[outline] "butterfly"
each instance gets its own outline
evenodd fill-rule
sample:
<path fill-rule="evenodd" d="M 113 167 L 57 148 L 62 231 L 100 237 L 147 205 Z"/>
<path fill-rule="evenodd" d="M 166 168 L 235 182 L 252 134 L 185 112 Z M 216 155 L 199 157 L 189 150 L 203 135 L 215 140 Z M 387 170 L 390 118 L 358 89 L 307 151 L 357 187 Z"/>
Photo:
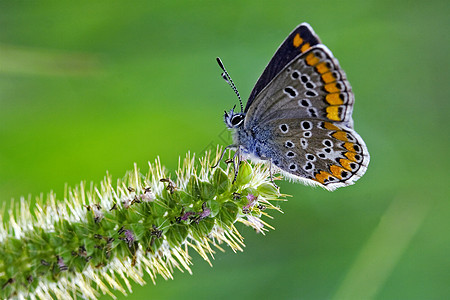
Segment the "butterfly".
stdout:
<path fill-rule="evenodd" d="M 254 161 L 266 161 L 284 176 L 308 185 L 318 185 L 330 190 L 353 184 L 357 180 L 366 172 L 370 157 L 364 141 L 353 128 L 352 112 L 354 101 L 354 95 L 344 72 L 330 50 L 322 44 L 309 24 L 302 23 L 292 31 L 278 49 L 261 75 L 251 93 L 244 110 L 238 91 L 219 58 L 217 59 L 223 71 L 222 76 L 234 89 L 241 104 L 241 112 L 236 112 L 232 109 L 224 114 L 224 120 L 228 128 L 233 130 L 233 143 L 225 149 L 235 148 L 238 162 L 235 168 L 237 174 L 242 155 Z"/>

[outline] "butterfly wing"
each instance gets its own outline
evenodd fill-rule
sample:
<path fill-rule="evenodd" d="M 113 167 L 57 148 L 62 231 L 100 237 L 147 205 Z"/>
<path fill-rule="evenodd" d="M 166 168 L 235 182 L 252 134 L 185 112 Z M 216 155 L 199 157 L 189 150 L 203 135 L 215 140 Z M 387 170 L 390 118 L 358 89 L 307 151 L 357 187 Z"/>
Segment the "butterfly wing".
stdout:
<path fill-rule="evenodd" d="M 354 96 L 345 74 L 329 49 L 321 44 L 309 25 L 301 24 L 289 36 L 276 53 L 256 85 L 247 104 L 243 132 L 250 132 L 251 138 L 242 145 L 246 149 L 255 149 L 253 154 L 264 159 L 270 159 L 272 163 L 290 177 L 311 184 L 318 184 L 330 190 L 352 184 L 364 174 L 370 159 L 366 145 L 359 135 L 353 130 L 352 109 L 353 111 Z"/>
<path fill-rule="evenodd" d="M 354 130 L 343 125 L 315 119 L 280 119 L 272 120 L 266 123 L 270 138 L 266 140 L 266 149 L 270 149 L 267 155 L 271 157 L 273 164 L 284 172 L 289 177 L 302 181 L 307 184 L 320 185 L 329 190 L 333 190 L 339 187 L 352 184 L 366 172 L 370 157 L 366 146 L 363 140 Z"/>
<path fill-rule="evenodd" d="M 282 118 L 313 118 L 333 122 L 344 122 L 348 128 L 353 128 L 352 114 L 354 99 L 353 92 L 344 72 L 341 68 L 329 49 L 323 45 L 317 45 L 296 57 L 277 74 L 266 88 L 260 92 L 247 112 L 247 120 L 248 126 L 255 126 L 255 124 L 262 124 L 267 120 Z"/>
<path fill-rule="evenodd" d="M 246 105 L 245 112 L 247 112 L 252 103 L 257 96 L 281 70 L 297 56 L 306 51 L 311 47 L 320 43 L 319 39 L 309 24 L 303 23 L 292 31 L 286 40 L 282 43 L 256 83 L 251 93 Z"/>

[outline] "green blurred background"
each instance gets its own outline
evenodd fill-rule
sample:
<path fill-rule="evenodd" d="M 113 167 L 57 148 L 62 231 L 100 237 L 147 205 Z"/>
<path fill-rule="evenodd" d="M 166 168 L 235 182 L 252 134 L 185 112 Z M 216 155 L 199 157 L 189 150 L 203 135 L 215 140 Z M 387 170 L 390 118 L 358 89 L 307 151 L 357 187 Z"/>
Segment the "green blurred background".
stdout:
<path fill-rule="evenodd" d="M 243 253 L 234 254 L 231 250 L 217 254 L 212 268 L 194 253 L 193 275 L 176 271 L 174 281 L 157 280 L 157 285 L 134 286 L 134 293 L 126 299 L 211 299 L 439 299 L 450 298 L 450 244 L 449 159 L 449 121 L 449 2 L 443 1 L 224 1 L 60 2 L 0 1 L 0 201 L 9 203 L 11 199 L 53 190 L 61 197 L 65 182 L 72 186 L 83 180 L 99 182 L 108 170 L 114 178 L 122 177 L 135 161 L 143 169 L 159 155 L 164 165 L 174 170 L 180 156 L 230 142 L 222 120 L 222 112 L 237 103 L 232 91 L 221 78 L 214 58 L 220 55 L 245 99 L 278 46 L 295 26 L 302 22 L 309 22 L 323 41 L 334 53 L 345 70 L 356 94 L 354 114 L 355 126 L 369 148 L 371 160 L 367 173 L 353 186 L 331 192 L 287 182 L 280 183 L 283 192 L 294 196 L 281 205 L 284 214 L 275 214 L 271 224 L 277 228 L 264 236 L 239 225 L 248 245 Z"/>

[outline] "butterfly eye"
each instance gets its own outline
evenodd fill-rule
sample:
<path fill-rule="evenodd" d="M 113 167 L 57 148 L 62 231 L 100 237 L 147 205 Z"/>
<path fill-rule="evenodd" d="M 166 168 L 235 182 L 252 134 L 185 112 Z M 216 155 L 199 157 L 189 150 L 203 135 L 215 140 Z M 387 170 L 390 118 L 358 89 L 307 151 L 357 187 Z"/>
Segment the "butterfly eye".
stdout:
<path fill-rule="evenodd" d="M 229 113 L 225 112 L 224 119 L 225 122 L 228 128 L 235 128 L 239 127 L 245 118 L 245 113 L 234 113 L 232 109 Z"/>
<path fill-rule="evenodd" d="M 240 124 L 243 121 L 244 117 L 243 115 L 237 115 L 233 116 L 231 120 L 231 124 L 232 126 L 236 126 Z"/>

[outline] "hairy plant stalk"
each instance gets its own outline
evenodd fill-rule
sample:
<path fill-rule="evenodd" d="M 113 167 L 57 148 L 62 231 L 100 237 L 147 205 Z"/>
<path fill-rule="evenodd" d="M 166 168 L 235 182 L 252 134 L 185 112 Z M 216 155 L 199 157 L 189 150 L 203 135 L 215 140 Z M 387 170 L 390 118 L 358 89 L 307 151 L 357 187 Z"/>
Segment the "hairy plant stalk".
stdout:
<path fill-rule="evenodd" d="M 269 217 L 265 209 L 280 209 L 272 203 L 283 197 L 270 181 L 270 174 L 267 166 L 242 163 L 236 180 L 233 184 L 234 173 L 229 164 L 225 169 L 210 167 L 218 158 L 218 153 L 212 158 L 209 152 L 197 162 L 188 154 L 173 177 L 160 164 L 159 160 L 152 164 L 146 174 L 141 174 L 136 166 L 113 186 L 111 177 L 107 175 L 98 187 L 92 184 L 88 187 L 83 183 L 74 188 L 67 188 L 62 201 L 56 199 L 55 194 L 50 193 L 45 200 L 41 195 L 33 209 L 22 197 L 19 203 L 14 203 L 9 211 L 2 210 L 0 226 L 0 298 L 63 299 L 75 299 L 80 296 L 89 299 L 95 299 L 102 293 L 115 297 L 112 291 L 118 290 L 125 294 L 131 291 L 130 279 L 142 285 L 144 273 L 148 273 L 154 283 L 158 274 L 165 279 L 172 278 L 174 269 L 186 270 L 190 273 L 191 260 L 188 252 L 189 248 L 195 250 L 210 264 L 215 252 L 213 248 L 223 251 L 221 244 L 226 244 L 234 251 L 242 251 L 244 245 L 243 240 L 233 223 L 241 222 L 262 233 L 270 227 L 261 217 Z"/>

